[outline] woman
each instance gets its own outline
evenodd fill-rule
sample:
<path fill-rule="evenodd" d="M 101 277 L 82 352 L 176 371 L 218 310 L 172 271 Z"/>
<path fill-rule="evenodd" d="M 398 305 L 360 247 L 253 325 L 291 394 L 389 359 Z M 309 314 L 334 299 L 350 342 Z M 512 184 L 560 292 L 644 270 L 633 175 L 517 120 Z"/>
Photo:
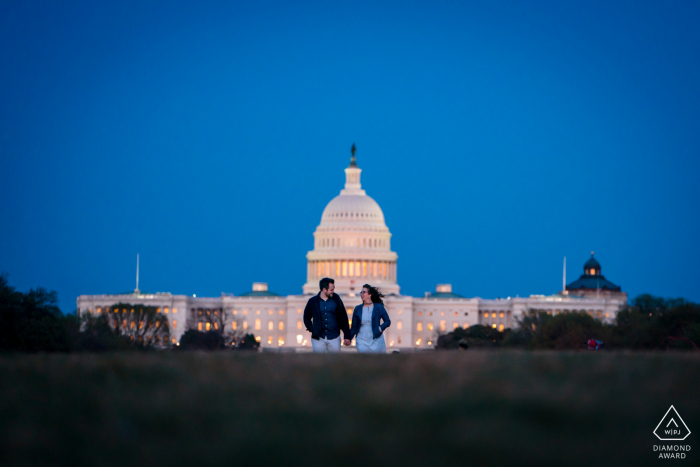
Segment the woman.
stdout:
<path fill-rule="evenodd" d="M 362 304 L 355 307 L 352 318 L 352 325 L 350 331 L 350 338 L 356 337 L 356 344 L 358 352 L 362 353 L 366 352 L 375 353 L 386 353 L 386 345 L 383 332 L 391 323 L 388 315 L 382 300 L 383 296 L 378 289 L 367 284 L 364 284 L 361 293 Z M 380 319 L 384 322 L 380 324 Z"/>

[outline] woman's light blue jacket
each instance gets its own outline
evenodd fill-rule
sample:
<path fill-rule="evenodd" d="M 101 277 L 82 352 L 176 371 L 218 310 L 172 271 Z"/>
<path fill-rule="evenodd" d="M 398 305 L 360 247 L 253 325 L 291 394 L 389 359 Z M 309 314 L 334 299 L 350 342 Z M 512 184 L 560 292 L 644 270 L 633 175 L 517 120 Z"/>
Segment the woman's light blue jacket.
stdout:
<path fill-rule="evenodd" d="M 374 307 L 373 309 L 371 322 L 374 340 L 380 337 L 385 329 L 389 327 L 391 323 L 387 312 L 383 304 L 379 303 L 373 303 Z M 361 304 L 354 308 L 352 319 L 352 324 L 350 330 L 350 339 L 357 336 L 359 333 L 362 322 L 363 305 Z M 380 320 L 384 321 L 380 324 Z"/>

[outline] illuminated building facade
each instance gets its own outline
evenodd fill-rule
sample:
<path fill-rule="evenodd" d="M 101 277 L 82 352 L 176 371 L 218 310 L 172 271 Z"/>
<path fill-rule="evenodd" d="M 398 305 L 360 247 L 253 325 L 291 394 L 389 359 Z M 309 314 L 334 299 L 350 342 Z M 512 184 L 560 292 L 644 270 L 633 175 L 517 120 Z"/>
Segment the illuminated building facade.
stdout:
<path fill-rule="evenodd" d="M 479 324 L 502 330 L 517 325 L 517 320 L 529 312 L 540 311 L 555 315 L 561 313 L 586 313 L 605 322 L 613 321 L 619 309 L 626 304 L 627 296 L 619 288 L 607 290 L 608 282 L 600 273 L 600 264 L 593 258 L 586 263 L 584 277 L 566 287 L 565 293 L 549 296 L 535 295 L 525 298 L 490 299 L 468 298 L 452 292 L 451 284 L 438 285 L 435 293 L 428 293 L 423 297 L 401 296 L 397 278 L 397 254 L 391 250 L 391 235 L 380 207 L 361 187 L 360 178 L 361 170 L 357 165 L 353 146 L 351 162 L 345 170 L 346 182 L 339 195 L 329 202 L 314 233 L 314 249 L 307 254 L 307 279 L 301 295 L 281 296 L 269 291 L 266 283 L 254 283 L 252 291 L 241 295 L 224 294 L 220 297 L 192 297 L 167 293 L 143 294 L 137 290 L 133 294 L 113 295 L 82 295 L 76 300 L 80 313 L 105 313 L 119 303 L 138 304 L 154 306 L 169 317 L 172 341 L 176 343 L 187 329 L 217 330 L 221 327 L 250 332 L 259 338 L 262 348 L 310 348 L 310 337 L 303 324 L 303 309 L 310 296 L 317 293 L 319 280 L 324 277 L 334 277 L 336 288 L 351 315 L 354 306 L 360 303 L 359 292 L 363 284 L 368 283 L 380 288 L 386 296 L 385 303 L 393 324 L 384 332 L 388 348 L 429 348 L 436 344 L 438 333 Z M 604 284 L 594 290 L 590 289 L 591 284 Z"/>

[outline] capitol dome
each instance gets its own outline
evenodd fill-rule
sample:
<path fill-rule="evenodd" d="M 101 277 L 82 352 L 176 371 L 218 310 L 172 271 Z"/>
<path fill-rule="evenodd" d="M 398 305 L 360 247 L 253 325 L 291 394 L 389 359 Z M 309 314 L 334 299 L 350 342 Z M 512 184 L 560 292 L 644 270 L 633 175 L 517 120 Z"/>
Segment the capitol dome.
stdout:
<path fill-rule="evenodd" d="M 346 224 L 351 223 L 355 224 L 359 223 L 364 224 L 368 227 L 373 226 L 381 226 L 386 228 L 383 212 L 375 200 L 366 195 L 346 195 L 340 195 L 332 199 L 323 211 L 321 222 L 321 226 L 336 223 L 342 223 Z"/>
<path fill-rule="evenodd" d="M 360 184 L 361 169 L 357 166 L 355 158 L 355 148 L 353 144 L 351 163 L 345 170 L 346 176 L 346 183 L 340 194 L 331 200 L 322 213 L 321 222 L 314 233 L 314 249 L 308 253 L 307 283 L 303 286 L 304 293 L 318 293 L 320 278 L 330 277 L 335 280 L 336 292 L 340 294 L 357 294 L 365 282 L 379 287 L 386 294 L 399 293 L 399 287 L 396 282 L 396 261 L 398 256 L 391 251 L 390 242 L 391 234 L 385 222 L 384 214 L 377 202 L 365 193 Z"/>

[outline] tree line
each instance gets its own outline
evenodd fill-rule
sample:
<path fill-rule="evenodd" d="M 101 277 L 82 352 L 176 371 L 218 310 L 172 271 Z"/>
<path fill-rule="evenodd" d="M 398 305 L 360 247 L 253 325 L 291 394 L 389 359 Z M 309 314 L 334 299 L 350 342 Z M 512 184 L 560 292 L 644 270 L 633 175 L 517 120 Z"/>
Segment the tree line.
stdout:
<path fill-rule="evenodd" d="M 220 317 L 211 317 L 213 330 L 207 332 L 188 330 L 181 337 L 179 345 L 174 345 L 167 317 L 159 313 L 156 307 L 121 303 L 105 309 L 101 314 L 64 314 L 59 310 L 56 292 L 39 288 L 23 293 L 10 286 L 6 274 L 0 274 L 0 351 L 37 352 L 87 352 L 166 349 L 172 348 L 180 350 L 254 350 L 260 347 L 254 335 L 226 329 L 216 321 Z"/>
<path fill-rule="evenodd" d="M 512 328 L 501 331 L 487 326 L 477 325 L 465 329 L 459 328 L 449 333 L 438 336 L 437 349 L 450 349 L 479 347 L 484 348 L 502 347 L 507 348 L 572 350 L 586 348 L 588 340 L 593 339 L 603 342 L 605 349 L 663 350 L 670 349 L 695 350 L 700 343 L 700 305 L 683 299 L 666 299 L 644 294 L 636 297 L 617 314 L 615 322 L 608 324 L 594 318 L 586 313 L 567 313 L 554 315 L 532 310 Z"/>

